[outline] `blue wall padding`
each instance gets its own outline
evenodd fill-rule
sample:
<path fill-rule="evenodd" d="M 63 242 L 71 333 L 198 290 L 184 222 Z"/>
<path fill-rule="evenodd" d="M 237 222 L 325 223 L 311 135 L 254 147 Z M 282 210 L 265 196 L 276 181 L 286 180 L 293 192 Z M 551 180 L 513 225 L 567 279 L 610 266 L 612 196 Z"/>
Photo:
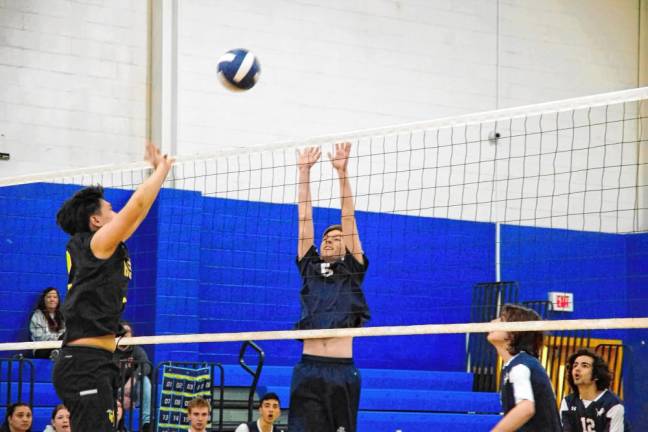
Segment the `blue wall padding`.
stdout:
<path fill-rule="evenodd" d="M 42 290 L 48 286 L 56 287 L 64 299 L 66 292 L 67 278 L 65 260 L 65 246 L 69 237 L 56 225 L 55 216 L 62 203 L 81 187 L 75 185 L 61 185 L 39 183 L 33 184 L 0 188 L 0 296 L 9 301 L 2 301 L 0 308 L 0 337 L 5 341 L 26 340 L 29 335 L 27 328 L 30 315 Z M 149 219 L 145 221 L 128 243 L 134 270 L 134 278 L 129 288 L 125 318 L 131 321 L 141 334 L 152 334 L 155 320 L 155 279 L 156 263 L 155 250 L 149 247 L 157 239 L 157 228 L 154 205 Z M 107 189 L 105 195 L 115 208 L 121 208 L 130 195 L 129 191 Z"/>
<path fill-rule="evenodd" d="M 559 229 L 540 228 L 503 225 L 501 229 L 501 270 L 503 280 L 514 280 L 520 282 L 520 301 L 533 300 L 547 300 L 549 291 L 570 292 L 574 294 L 574 312 L 564 312 L 560 319 L 611 318 L 628 316 L 627 262 L 625 249 L 626 237 L 622 235 L 572 231 Z M 592 332 L 592 335 L 607 338 L 623 338 L 625 331 Z"/>
<path fill-rule="evenodd" d="M 62 190 L 73 191 L 72 187 L 38 184 L 0 188 L 0 299 L 0 338 L 4 341 L 26 340 L 29 336 L 27 328 L 30 312 L 34 307 L 39 293 L 47 286 L 56 286 L 63 295 L 66 283 L 64 250 L 66 238 L 65 234 L 56 228 L 54 217 L 57 209 L 55 202 L 66 193 Z"/>
<path fill-rule="evenodd" d="M 648 291 L 648 233 L 642 233 L 625 236 L 626 243 L 627 265 L 627 295 L 628 299 L 639 299 L 643 301 L 628 301 L 628 316 L 633 317 L 641 317 L 647 315 Z"/>
<path fill-rule="evenodd" d="M 200 333 L 200 319 L 202 312 L 199 306 L 200 262 L 200 230 L 203 201 L 199 193 L 171 190 L 163 190 L 158 199 L 157 278 L 155 335 L 186 333 Z M 192 361 L 197 360 L 197 344 L 187 345 L 155 345 L 154 358 L 162 360 L 183 360 Z"/>
<path fill-rule="evenodd" d="M 624 391 L 627 401 L 634 401 L 626 407 L 628 418 L 635 427 L 642 424 L 648 430 L 648 398 L 646 398 L 646 390 L 648 386 L 648 329 L 628 331 L 624 341 L 630 349 L 626 351 L 626 356 L 624 360 L 625 370 Z M 648 233 L 626 236 L 627 270 L 628 317 L 648 317 Z"/>
<path fill-rule="evenodd" d="M 370 263 L 364 286 L 366 296 L 372 312 L 371 326 L 457 322 L 467 321 L 469 317 L 470 290 L 475 281 L 487 281 L 493 278 L 493 225 L 486 224 L 370 213 L 358 213 L 358 225 L 364 249 Z M 296 206 L 208 198 L 204 200 L 203 228 L 201 239 L 201 273 L 200 318 L 201 332 L 219 332 L 290 329 L 299 316 L 299 291 L 301 283 L 295 262 L 297 241 Z M 441 370 L 457 370 L 463 367 L 464 335 L 407 337 L 371 339 L 367 338 L 356 340 L 356 360 L 364 367 L 388 367 L 395 364 L 410 368 L 435 368 Z M 296 341 L 263 343 L 270 364 L 294 364 L 302 348 Z M 202 345 L 200 358 L 204 360 L 230 362 L 237 359 L 238 347 Z M 330 224 L 339 222 L 339 211 L 317 208 L 314 213 L 316 237 Z"/>

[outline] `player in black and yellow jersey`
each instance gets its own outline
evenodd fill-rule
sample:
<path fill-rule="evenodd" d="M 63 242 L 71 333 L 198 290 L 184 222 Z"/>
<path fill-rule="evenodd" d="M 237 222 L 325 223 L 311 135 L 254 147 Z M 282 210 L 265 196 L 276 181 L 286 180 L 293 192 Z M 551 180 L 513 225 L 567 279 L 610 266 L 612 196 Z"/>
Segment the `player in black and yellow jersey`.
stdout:
<path fill-rule="evenodd" d="M 161 154 L 155 145 L 147 143 L 145 159 L 152 164 L 153 172 L 138 188 L 119 212 L 113 211 L 110 203 L 104 199 L 102 186 L 90 187 L 80 190 L 64 203 L 57 214 L 57 222 L 63 230 L 71 236 L 67 246 L 67 259 L 69 279 L 67 298 L 63 306 L 63 313 L 66 323 L 63 346 L 53 372 L 53 382 L 59 396 L 71 413 L 72 430 L 80 432 L 114 431 L 116 389 L 118 369 L 113 360 L 120 320 L 132 271 L 127 249 L 124 243 L 141 224 L 156 198 L 173 163 L 173 159 Z"/>

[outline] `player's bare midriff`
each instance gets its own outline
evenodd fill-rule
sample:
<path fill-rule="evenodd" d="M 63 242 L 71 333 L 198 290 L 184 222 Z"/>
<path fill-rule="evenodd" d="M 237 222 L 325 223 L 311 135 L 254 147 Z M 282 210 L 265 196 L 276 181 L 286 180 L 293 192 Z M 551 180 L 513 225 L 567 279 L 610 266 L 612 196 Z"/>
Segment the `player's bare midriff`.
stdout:
<path fill-rule="evenodd" d="M 353 358 L 353 337 L 338 337 L 336 338 L 310 339 L 304 340 L 303 349 L 303 354 L 327 357 L 344 358 Z"/>
<path fill-rule="evenodd" d="M 109 335 L 99 336 L 93 337 L 81 338 L 68 342 L 67 345 L 74 346 L 85 346 L 102 349 L 110 352 L 114 352 L 116 348 L 116 336 L 113 334 L 107 334 Z"/>

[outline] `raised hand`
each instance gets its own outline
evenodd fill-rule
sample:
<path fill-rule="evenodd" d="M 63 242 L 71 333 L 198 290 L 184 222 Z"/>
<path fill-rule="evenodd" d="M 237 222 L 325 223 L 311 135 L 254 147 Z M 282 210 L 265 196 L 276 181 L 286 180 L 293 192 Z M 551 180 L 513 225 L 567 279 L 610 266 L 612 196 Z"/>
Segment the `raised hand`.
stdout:
<path fill-rule="evenodd" d="M 146 145 L 145 151 L 145 155 L 144 159 L 152 165 L 155 170 L 160 164 L 164 164 L 166 169 L 170 168 L 174 161 L 174 158 L 170 158 L 167 154 L 162 154 L 159 149 L 156 145 L 149 141 L 148 141 Z"/>
<path fill-rule="evenodd" d="M 297 150 L 297 163 L 299 169 L 309 169 L 319 160 L 321 153 L 320 147 L 309 147 L 301 151 Z"/>
<path fill-rule="evenodd" d="M 334 154 L 328 153 L 328 156 L 334 168 L 339 172 L 345 172 L 347 168 L 349 156 L 351 151 L 351 142 L 343 142 L 341 143 L 335 143 L 335 149 Z"/>

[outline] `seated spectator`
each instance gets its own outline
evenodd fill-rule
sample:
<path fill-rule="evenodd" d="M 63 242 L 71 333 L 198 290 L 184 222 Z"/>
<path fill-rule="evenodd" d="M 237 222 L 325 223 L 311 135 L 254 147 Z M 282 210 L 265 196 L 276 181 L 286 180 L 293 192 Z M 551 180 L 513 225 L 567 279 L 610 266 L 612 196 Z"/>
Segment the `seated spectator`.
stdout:
<path fill-rule="evenodd" d="M 145 350 L 138 346 L 120 344 L 115 352 L 115 358 L 120 368 L 125 372 L 121 375 L 124 377 L 123 395 L 124 409 L 130 409 L 132 404 L 134 406 L 140 405 L 142 412 L 142 432 L 150 431 L 151 400 L 151 365 Z M 134 335 L 132 327 L 128 322 L 122 320 L 123 337 L 131 337 Z"/>
<path fill-rule="evenodd" d="M 0 428 L 0 432 L 31 432 L 32 422 L 32 411 L 29 405 L 20 402 L 10 405 L 7 409 L 4 422 Z"/>
<path fill-rule="evenodd" d="M 70 419 L 70 414 L 67 408 L 62 404 L 58 404 L 54 409 L 52 413 L 51 420 L 51 424 L 46 426 L 45 430 L 43 432 L 71 432 Z"/>
<path fill-rule="evenodd" d="M 187 406 L 187 410 L 189 422 L 189 432 L 203 432 L 207 430 L 207 426 L 210 418 L 211 406 L 208 401 L 199 397 L 190 401 Z"/>
<path fill-rule="evenodd" d="M 63 316 L 60 310 L 60 297 L 58 291 L 53 287 L 49 287 L 44 289 L 40 296 L 36 307 L 30 318 L 30 336 L 32 341 L 55 341 L 61 339 L 65 330 L 65 326 Z M 34 350 L 34 357 L 39 358 L 48 358 L 54 350 L 48 349 L 46 350 Z"/>
<path fill-rule="evenodd" d="M 279 397 L 274 393 L 266 393 L 261 399 L 259 407 L 259 419 L 255 422 L 244 423 L 238 426 L 235 432 L 274 432 L 274 422 L 278 420 L 281 415 L 280 402 Z"/>

